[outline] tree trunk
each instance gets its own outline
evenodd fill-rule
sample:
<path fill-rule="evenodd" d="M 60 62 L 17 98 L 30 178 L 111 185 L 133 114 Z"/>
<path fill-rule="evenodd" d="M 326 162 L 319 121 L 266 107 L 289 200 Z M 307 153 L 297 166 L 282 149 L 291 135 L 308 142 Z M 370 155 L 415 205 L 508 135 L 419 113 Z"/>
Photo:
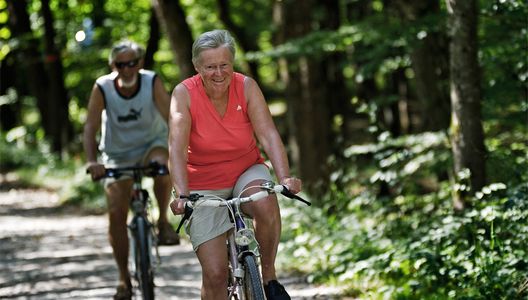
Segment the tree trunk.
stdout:
<path fill-rule="evenodd" d="M 14 53 L 10 52 L 0 62 L 0 95 L 9 99 L 8 102 L 0 101 L 0 130 L 6 132 L 15 127 L 21 125 L 21 112 L 20 91 L 17 90 L 16 85 L 17 72 L 16 65 L 16 59 Z"/>
<path fill-rule="evenodd" d="M 281 58 L 279 63 L 281 68 L 281 76 L 286 88 L 286 93 L 290 134 L 289 143 L 293 164 L 297 169 L 300 176 L 306 184 L 308 191 L 315 195 L 321 194 L 325 191 L 318 189 L 316 183 L 327 182 L 328 168 L 326 161 L 328 159 L 331 140 L 330 131 L 331 123 L 329 113 L 329 100 L 325 98 L 327 81 L 322 75 L 320 70 L 324 70 L 324 61 L 304 56 L 289 58 Z M 311 31 L 311 17 L 313 6 L 311 1 L 276 1 L 276 21 L 281 31 L 275 40 L 279 43 L 305 35 Z"/>
<path fill-rule="evenodd" d="M 451 39 L 450 48 L 450 70 L 451 78 L 450 82 L 452 113 L 452 118 L 450 130 L 454 161 L 454 168 L 457 175 L 465 170 L 469 170 L 470 193 L 472 194 L 481 189 L 486 184 L 484 135 L 481 120 L 481 102 L 480 73 L 477 56 L 477 0 L 446 0 L 449 14 L 449 31 Z M 461 209 L 468 204 L 463 194 L 459 193 L 456 198 L 456 208 Z M 457 181 L 461 179 L 457 177 Z"/>
<path fill-rule="evenodd" d="M 29 16 L 27 12 L 27 4 L 26 0 L 7 0 L 7 4 L 9 15 L 9 25 L 12 34 L 12 38 L 20 40 L 19 47 L 14 50 L 19 53 L 17 56 L 17 71 L 25 76 L 22 81 L 17 83 L 17 91 L 22 95 L 21 91 L 25 91 L 27 86 L 28 93 L 35 97 L 37 107 L 39 111 L 41 120 L 41 125 L 46 133 L 51 131 L 49 119 L 49 96 L 47 92 L 48 83 L 44 66 L 42 60 L 40 59 L 41 55 L 38 50 L 39 43 L 34 37 L 31 30 Z M 19 57 L 27 59 L 18 60 Z"/>
<path fill-rule="evenodd" d="M 192 51 L 193 37 L 189 26 L 186 21 L 185 13 L 179 1 L 163 0 L 152 0 L 152 4 L 156 12 L 160 24 L 163 24 L 168 36 L 173 52 L 175 55 L 176 63 L 179 68 L 179 75 L 181 80 L 190 77 L 196 73 L 192 62 Z"/>
<path fill-rule="evenodd" d="M 256 38 L 252 36 L 248 36 L 244 30 L 244 27 L 238 26 L 235 24 L 231 17 L 229 1 L 225 0 L 217 0 L 219 14 L 219 18 L 230 32 L 236 37 L 237 43 L 244 52 L 249 52 L 253 51 L 255 52 L 260 50 Z M 249 75 L 253 78 L 258 82 L 260 82 L 260 78 L 258 72 L 258 65 L 256 61 L 248 62 Z"/>
<path fill-rule="evenodd" d="M 444 31 L 440 30 L 436 32 L 431 28 L 427 31 L 425 36 L 414 43 L 410 53 L 411 62 L 415 75 L 416 93 L 420 107 L 416 110 L 419 112 L 416 132 L 445 130 L 449 127 L 450 111 L 450 103 L 448 89 L 446 88 L 449 76 L 449 55 L 447 39 Z M 440 13 L 440 3 L 437 1 L 415 1 L 399 0 L 392 3 L 401 19 L 406 23 L 411 24 Z"/>
<path fill-rule="evenodd" d="M 146 48 L 144 63 L 144 69 L 152 69 L 154 64 L 154 59 L 153 57 L 158 48 L 159 41 L 161 36 L 160 31 L 159 24 L 154 8 L 152 8 L 149 23 L 150 32 L 148 42 Z"/>
<path fill-rule="evenodd" d="M 69 101 L 64 83 L 63 69 L 60 52 L 55 45 L 55 31 L 53 25 L 53 17 L 49 5 L 49 0 L 41 0 L 45 32 L 44 36 L 45 54 L 45 65 L 47 70 L 47 74 L 41 74 L 48 78 L 49 86 L 48 84 L 49 101 L 47 104 L 49 108 L 48 127 L 50 131 L 48 133 L 52 143 L 52 150 L 59 155 L 71 139 L 73 133 L 73 129 L 69 119 Z"/>

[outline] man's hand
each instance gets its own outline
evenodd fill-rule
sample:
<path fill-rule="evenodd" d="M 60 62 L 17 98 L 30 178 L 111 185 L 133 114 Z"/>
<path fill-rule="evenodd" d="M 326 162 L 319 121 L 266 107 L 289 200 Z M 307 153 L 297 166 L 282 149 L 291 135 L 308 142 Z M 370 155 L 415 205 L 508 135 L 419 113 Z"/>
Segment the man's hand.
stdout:
<path fill-rule="evenodd" d="M 104 165 L 101 164 L 96 162 L 91 162 L 90 164 L 89 162 L 86 168 L 87 172 L 89 172 L 93 181 L 96 181 L 104 177 L 106 171 Z"/>

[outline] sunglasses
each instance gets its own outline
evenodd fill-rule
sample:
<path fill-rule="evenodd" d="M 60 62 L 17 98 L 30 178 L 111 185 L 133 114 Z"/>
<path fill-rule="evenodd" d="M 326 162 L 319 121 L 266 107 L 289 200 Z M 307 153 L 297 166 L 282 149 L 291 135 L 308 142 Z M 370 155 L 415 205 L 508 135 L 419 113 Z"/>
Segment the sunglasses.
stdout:
<path fill-rule="evenodd" d="M 139 61 L 140 60 L 136 59 L 134 60 L 122 62 L 115 62 L 115 65 L 118 69 L 122 69 L 126 67 L 132 68 L 137 66 Z"/>

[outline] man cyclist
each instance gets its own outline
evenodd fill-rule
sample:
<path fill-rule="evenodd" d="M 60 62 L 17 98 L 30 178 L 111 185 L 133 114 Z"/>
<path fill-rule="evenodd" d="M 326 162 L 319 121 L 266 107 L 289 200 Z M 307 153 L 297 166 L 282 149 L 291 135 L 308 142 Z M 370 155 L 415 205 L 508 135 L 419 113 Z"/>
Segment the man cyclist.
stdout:
<path fill-rule="evenodd" d="M 168 129 L 167 124 L 170 98 L 160 78 L 152 71 L 142 69 L 144 50 L 135 42 L 125 41 L 117 44 L 111 50 L 108 62 L 112 72 L 98 78 L 93 86 L 88 106 L 88 114 L 83 137 L 84 149 L 87 160 L 87 168 L 94 181 L 105 175 L 105 166 L 124 167 L 156 161 L 161 164 L 167 164 L 168 156 Z M 129 200 L 133 182 L 131 177 L 123 177 L 118 180 L 109 178 L 104 183 L 109 215 L 109 239 L 119 271 L 119 282 L 114 299 L 131 299 L 132 291 L 128 268 L 128 259 L 129 245 L 127 231 L 127 220 Z M 156 176 L 154 180 L 154 192 L 159 206 L 158 235 L 160 245 L 172 245 L 179 244 L 179 237 L 168 222 L 167 211 L 171 187 L 169 176 Z M 98 149 L 102 152 L 100 163 L 97 159 L 97 147 L 96 136 L 101 128 L 101 135 Z"/>

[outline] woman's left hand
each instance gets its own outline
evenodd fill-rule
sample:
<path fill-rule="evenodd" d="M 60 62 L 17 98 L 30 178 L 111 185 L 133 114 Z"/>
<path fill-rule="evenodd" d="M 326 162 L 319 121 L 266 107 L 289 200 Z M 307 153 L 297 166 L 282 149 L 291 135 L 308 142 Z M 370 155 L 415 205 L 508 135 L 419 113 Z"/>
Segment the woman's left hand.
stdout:
<path fill-rule="evenodd" d="M 300 179 L 293 177 L 284 177 L 280 180 L 280 184 L 285 185 L 287 186 L 290 191 L 294 194 L 296 194 L 300 192 L 302 187 L 302 182 Z"/>

